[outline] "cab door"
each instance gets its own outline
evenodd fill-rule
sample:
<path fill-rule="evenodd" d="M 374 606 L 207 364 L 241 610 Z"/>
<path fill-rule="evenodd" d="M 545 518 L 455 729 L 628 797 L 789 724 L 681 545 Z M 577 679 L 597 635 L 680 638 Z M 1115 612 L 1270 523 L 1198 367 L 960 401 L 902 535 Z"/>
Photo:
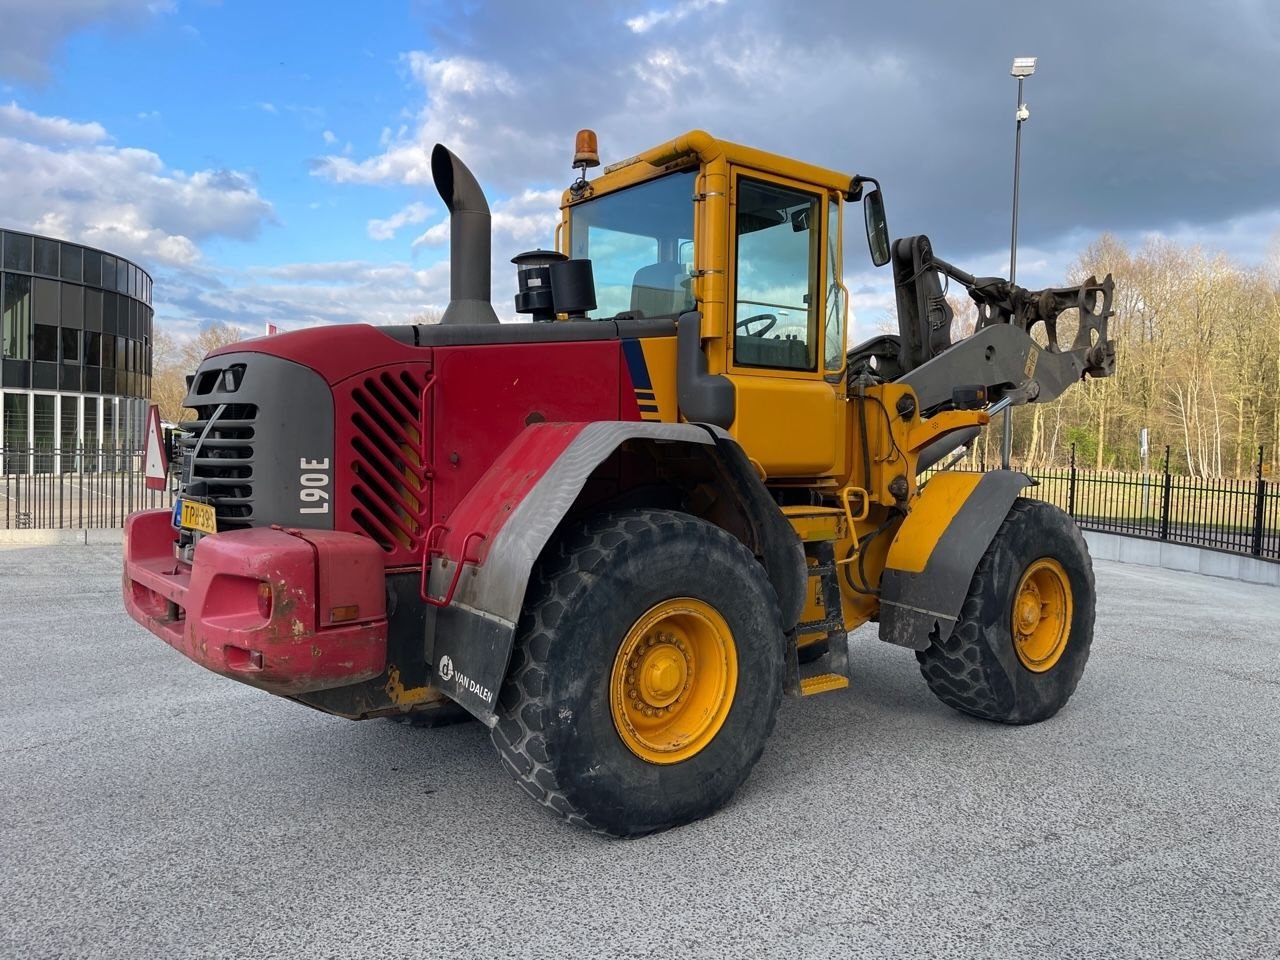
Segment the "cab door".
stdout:
<path fill-rule="evenodd" d="M 728 326 L 728 372 L 736 388 L 736 415 L 731 431 L 770 478 L 830 476 L 838 470 L 838 431 L 843 390 L 845 300 L 839 282 L 839 203 L 818 187 L 746 169 L 735 169 L 732 176 L 729 217 L 731 231 Z"/>

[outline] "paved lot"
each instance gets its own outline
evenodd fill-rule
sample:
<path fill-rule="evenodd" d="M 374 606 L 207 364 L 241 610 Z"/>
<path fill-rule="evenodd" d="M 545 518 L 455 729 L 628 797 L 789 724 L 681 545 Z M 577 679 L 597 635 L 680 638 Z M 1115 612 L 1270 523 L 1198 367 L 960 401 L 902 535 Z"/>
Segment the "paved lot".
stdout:
<path fill-rule="evenodd" d="M 207 674 L 128 622 L 117 598 L 118 547 L 0 549 L 0 957 L 828 957 L 1277 957 L 1280 944 L 1280 590 L 1099 562 L 1099 632 L 1089 668 L 1074 700 L 1057 719 L 1033 728 L 1002 728 L 960 717 L 933 701 L 908 654 L 858 636 L 853 653 L 860 677 L 851 691 L 785 704 L 774 739 L 753 777 L 728 809 L 702 824 L 630 843 L 610 842 L 550 821 L 507 780 L 478 724 L 430 732 L 332 719 Z"/>

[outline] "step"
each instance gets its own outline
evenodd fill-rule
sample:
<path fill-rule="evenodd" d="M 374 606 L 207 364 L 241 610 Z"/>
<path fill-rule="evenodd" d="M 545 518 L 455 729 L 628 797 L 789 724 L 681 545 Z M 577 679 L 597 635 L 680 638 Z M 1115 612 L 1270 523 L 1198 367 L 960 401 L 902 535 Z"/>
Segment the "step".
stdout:
<path fill-rule="evenodd" d="M 802 696 L 811 696 L 849 687 L 849 679 L 845 676 L 833 673 L 824 673 L 800 679 L 800 691 Z"/>

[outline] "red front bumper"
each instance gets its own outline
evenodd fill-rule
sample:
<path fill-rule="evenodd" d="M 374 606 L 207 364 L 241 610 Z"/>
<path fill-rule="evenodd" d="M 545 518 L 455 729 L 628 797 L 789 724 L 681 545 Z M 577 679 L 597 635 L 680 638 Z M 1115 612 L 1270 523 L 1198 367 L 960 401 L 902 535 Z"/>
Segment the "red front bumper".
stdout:
<path fill-rule="evenodd" d="M 124 603 L 131 616 L 177 650 L 216 673 L 286 696 L 343 686 L 376 677 L 385 669 L 387 632 L 385 575 L 381 548 L 367 538 L 333 531 L 261 529 L 231 531 L 200 539 L 190 565 L 178 562 L 173 556 L 174 532 L 168 510 L 135 513 L 125 521 Z"/>

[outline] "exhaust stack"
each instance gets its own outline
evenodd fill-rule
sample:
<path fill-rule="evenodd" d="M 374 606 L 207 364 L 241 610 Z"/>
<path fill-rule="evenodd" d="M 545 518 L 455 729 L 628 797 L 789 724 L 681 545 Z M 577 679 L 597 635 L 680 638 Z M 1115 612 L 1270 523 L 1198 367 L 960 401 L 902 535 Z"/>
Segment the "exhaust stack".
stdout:
<path fill-rule="evenodd" d="M 491 302 L 491 215 L 484 193 L 471 172 L 455 155 L 441 144 L 436 144 L 432 152 L 431 167 L 434 183 L 451 216 L 450 264 L 451 298 L 440 323 L 445 324 L 499 323 Z"/>

